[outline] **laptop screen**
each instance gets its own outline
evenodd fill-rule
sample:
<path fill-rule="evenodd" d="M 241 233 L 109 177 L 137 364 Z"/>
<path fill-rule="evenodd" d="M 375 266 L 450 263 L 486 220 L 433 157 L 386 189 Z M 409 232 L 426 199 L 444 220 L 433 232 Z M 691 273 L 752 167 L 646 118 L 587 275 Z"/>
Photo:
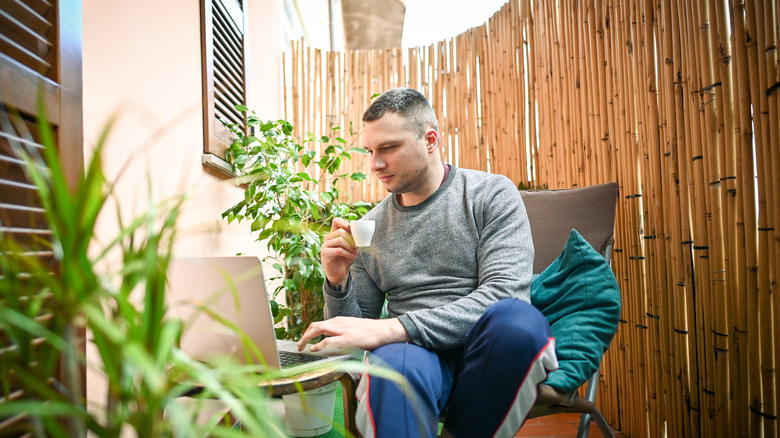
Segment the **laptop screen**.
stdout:
<path fill-rule="evenodd" d="M 168 278 L 170 287 L 168 301 L 170 315 L 182 320 L 185 325 L 181 343 L 182 350 L 197 360 L 206 360 L 228 354 L 240 362 L 246 362 L 245 351 L 252 350 L 243 348 L 241 339 L 234 330 L 217 320 L 210 312 L 241 329 L 256 345 L 268 365 L 278 367 L 279 363 L 272 318 L 262 270 L 262 261 L 256 256 L 227 256 L 223 257 L 180 257 L 172 259 Z M 263 363 L 259 357 L 251 357 L 251 363 Z"/>

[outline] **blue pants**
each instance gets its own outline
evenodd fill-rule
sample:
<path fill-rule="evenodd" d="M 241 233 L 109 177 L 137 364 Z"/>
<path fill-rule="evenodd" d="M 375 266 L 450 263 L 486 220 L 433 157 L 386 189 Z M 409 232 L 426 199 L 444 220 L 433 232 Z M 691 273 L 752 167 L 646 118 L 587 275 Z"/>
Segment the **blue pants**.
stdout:
<path fill-rule="evenodd" d="M 370 365 L 386 365 L 396 370 L 405 377 L 413 391 L 401 387 L 395 382 L 370 374 L 364 375 L 358 388 L 358 397 L 361 401 L 356 418 L 357 425 L 363 437 L 436 437 L 438 433 L 438 417 L 447 406 L 445 428 L 458 437 L 513 437 L 524 421 L 536 399 L 537 387 L 557 365 L 549 324 L 541 313 L 531 305 L 518 299 L 507 299 L 490 306 L 468 333 L 462 350 L 433 351 L 408 343 L 386 345 L 375 350 L 366 357 Z"/>

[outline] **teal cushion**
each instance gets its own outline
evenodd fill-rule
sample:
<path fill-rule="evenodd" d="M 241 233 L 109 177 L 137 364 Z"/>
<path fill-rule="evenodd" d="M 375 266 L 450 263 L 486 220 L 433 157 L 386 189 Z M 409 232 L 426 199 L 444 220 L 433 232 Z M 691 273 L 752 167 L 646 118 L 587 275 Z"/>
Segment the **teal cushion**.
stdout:
<path fill-rule="evenodd" d="M 551 373 L 545 383 L 566 394 L 570 394 L 585 382 L 599 367 L 603 354 L 607 349 L 617 328 L 621 309 L 620 291 L 613 272 L 606 261 L 576 230 L 572 230 L 561 254 L 540 274 L 533 279 L 531 287 L 531 303 L 542 312 L 549 322 L 556 341 L 556 351 L 559 362 L 559 369 Z"/>

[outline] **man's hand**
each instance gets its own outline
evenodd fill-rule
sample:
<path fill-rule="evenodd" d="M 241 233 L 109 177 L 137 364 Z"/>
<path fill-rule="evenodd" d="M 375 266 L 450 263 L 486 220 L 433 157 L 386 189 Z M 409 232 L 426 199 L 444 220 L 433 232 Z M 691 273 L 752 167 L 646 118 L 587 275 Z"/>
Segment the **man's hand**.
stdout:
<path fill-rule="evenodd" d="M 410 339 L 406 330 L 397 318 L 383 319 L 370 319 L 350 317 L 336 317 L 328 320 L 311 323 L 297 344 L 299 351 L 303 350 L 308 342 L 319 335 L 325 335 L 329 336 L 320 342 L 311 346 L 311 351 L 318 351 L 328 348 L 336 348 L 353 347 L 371 351 L 383 345 L 400 342 L 409 342 Z"/>
<path fill-rule="evenodd" d="M 349 277 L 349 268 L 353 263 L 357 255 L 357 250 L 354 245 L 354 241 L 350 232 L 349 222 L 341 218 L 334 218 L 331 230 L 325 237 L 321 249 L 321 258 L 322 266 L 329 283 L 333 286 L 346 285 Z"/>

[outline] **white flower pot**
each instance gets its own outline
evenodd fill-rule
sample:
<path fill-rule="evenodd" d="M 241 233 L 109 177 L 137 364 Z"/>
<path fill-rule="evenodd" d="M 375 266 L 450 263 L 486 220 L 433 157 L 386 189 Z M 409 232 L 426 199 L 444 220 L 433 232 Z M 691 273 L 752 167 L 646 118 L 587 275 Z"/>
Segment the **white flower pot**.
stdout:
<path fill-rule="evenodd" d="M 335 403 L 337 381 L 318 388 L 304 392 L 304 396 L 295 393 L 282 396 L 285 408 L 285 422 L 287 433 L 295 437 L 309 437 L 324 434 L 331 430 Z"/>

